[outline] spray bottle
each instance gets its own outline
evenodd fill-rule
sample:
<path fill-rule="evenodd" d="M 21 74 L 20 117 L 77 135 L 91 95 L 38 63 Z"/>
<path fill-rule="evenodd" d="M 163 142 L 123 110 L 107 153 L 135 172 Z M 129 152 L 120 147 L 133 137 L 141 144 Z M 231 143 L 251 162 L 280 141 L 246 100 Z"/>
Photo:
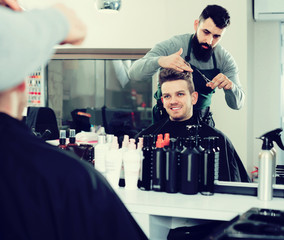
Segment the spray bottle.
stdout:
<path fill-rule="evenodd" d="M 272 200 L 273 196 L 273 185 L 275 182 L 276 160 L 276 150 L 274 149 L 273 140 L 283 151 L 284 149 L 284 148 L 283 144 L 281 140 L 280 134 L 283 130 L 279 128 L 274 130 L 273 130 L 262 135 L 262 136 L 258 138 L 264 141 L 263 142 L 262 148 L 259 154 L 259 168 L 258 199 L 263 200 Z"/>

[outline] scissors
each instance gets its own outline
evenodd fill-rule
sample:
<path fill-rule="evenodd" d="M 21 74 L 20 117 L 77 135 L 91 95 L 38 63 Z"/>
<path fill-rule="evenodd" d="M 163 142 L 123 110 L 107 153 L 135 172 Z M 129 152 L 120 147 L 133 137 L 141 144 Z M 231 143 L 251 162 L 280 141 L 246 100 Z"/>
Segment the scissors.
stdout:
<path fill-rule="evenodd" d="M 200 72 L 200 70 L 196 68 L 195 70 L 198 72 L 207 83 L 211 82 L 211 80 L 207 78 L 204 74 Z"/>

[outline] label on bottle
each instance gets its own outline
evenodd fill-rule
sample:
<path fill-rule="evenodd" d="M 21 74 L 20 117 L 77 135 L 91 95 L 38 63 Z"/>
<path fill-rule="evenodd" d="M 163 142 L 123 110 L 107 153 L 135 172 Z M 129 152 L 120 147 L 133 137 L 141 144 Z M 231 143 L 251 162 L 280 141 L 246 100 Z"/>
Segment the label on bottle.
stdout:
<path fill-rule="evenodd" d="M 214 163 L 215 163 L 214 169 L 215 167 L 214 175 L 214 179 L 217 180 L 219 179 L 219 156 L 220 156 L 219 152 L 215 152 L 215 159 Z"/>

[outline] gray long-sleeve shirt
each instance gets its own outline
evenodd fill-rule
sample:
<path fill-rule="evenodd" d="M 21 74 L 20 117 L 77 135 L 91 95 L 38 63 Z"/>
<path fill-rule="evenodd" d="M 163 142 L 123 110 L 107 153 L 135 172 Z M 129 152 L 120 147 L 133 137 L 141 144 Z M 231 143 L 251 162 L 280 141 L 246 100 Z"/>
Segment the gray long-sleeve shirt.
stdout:
<path fill-rule="evenodd" d="M 183 48 L 183 52 L 181 57 L 185 58 L 187 54 L 189 41 L 191 34 L 185 34 L 183 35 L 178 35 L 171 38 L 155 45 L 144 57 L 134 62 L 132 66 L 129 71 L 129 75 L 130 79 L 139 81 L 151 78 L 156 72 L 160 67 L 158 63 L 158 59 L 162 56 L 168 56 L 176 52 L 181 48 Z M 231 54 L 218 44 L 214 50 L 215 55 L 217 64 L 217 68 L 233 82 L 233 88 L 230 90 L 224 90 L 225 96 L 226 101 L 228 106 L 233 109 L 240 109 L 244 105 L 245 95 L 244 91 L 242 89 L 238 74 L 238 68 L 234 59 Z M 212 56 L 208 62 L 198 61 L 191 50 L 189 63 L 193 65 L 199 69 L 212 69 L 214 66 Z"/>
<path fill-rule="evenodd" d="M 4 7 L 0 7 L 0 53 L 1 51 L 0 64 L 1 68 L 0 75 L 0 82 L 1 80 L 0 91 L 5 90 L 15 86 L 23 81 L 25 77 L 41 65 L 46 63 L 54 51 L 54 46 L 64 40 L 68 33 L 69 29 L 69 25 L 65 16 L 58 10 L 54 8 L 38 9 L 25 12 L 16 12 Z"/>

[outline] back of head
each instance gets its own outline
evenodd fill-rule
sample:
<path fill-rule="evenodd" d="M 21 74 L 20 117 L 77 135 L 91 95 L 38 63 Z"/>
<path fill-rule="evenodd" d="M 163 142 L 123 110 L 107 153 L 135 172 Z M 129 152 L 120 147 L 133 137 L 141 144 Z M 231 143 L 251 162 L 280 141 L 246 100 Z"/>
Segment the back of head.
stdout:
<path fill-rule="evenodd" d="M 224 8 L 218 5 L 208 5 L 202 12 L 200 16 L 199 17 L 199 21 L 201 22 L 209 18 L 211 18 L 215 24 L 218 28 L 222 29 L 230 25 L 230 16 L 227 10 Z"/>
<path fill-rule="evenodd" d="M 194 86 L 192 73 L 187 71 L 180 72 L 173 69 L 163 69 L 160 71 L 159 78 L 159 83 L 161 87 L 162 85 L 162 84 L 169 81 L 184 80 L 187 82 L 189 91 L 192 94 L 195 90 Z"/>

